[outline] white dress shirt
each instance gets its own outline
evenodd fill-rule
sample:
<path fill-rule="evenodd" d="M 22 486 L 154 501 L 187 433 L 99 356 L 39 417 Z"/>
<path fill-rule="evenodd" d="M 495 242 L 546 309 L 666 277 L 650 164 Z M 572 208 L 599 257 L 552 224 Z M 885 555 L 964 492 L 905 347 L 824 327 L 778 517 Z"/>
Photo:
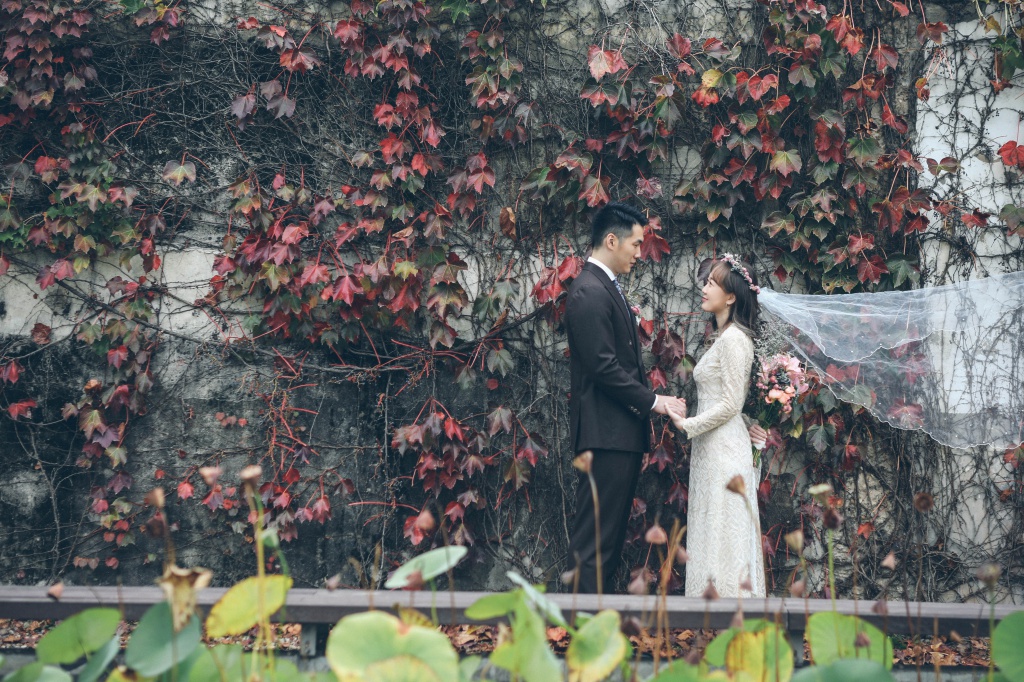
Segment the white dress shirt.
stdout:
<path fill-rule="evenodd" d="M 587 262 L 597 265 L 612 281 L 617 280 L 616 276 L 609 267 L 600 261 L 591 256 L 592 257 L 588 257 Z"/>

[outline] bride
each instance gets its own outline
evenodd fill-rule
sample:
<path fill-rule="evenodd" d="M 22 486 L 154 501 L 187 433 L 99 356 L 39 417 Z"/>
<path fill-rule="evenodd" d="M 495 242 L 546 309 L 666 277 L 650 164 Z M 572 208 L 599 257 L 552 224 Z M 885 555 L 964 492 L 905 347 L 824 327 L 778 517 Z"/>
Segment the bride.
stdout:
<path fill-rule="evenodd" d="M 760 290 L 752 270 L 731 254 L 723 254 L 712 266 L 702 290 L 702 309 L 710 314 L 717 338 L 692 371 L 698 388 L 698 408 L 694 417 L 678 412 L 670 414 L 675 427 L 692 439 L 687 540 L 689 559 L 686 569 L 686 596 L 701 596 L 712 586 L 723 597 L 764 596 L 766 589 L 756 497 L 758 470 L 753 467 L 751 441 L 741 413 L 750 383 L 754 354 L 753 337 L 758 326 Z"/>
<path fill-rule="evenodd" d="M 836 398 L 856 405 L 896 428 L 923 431 L 938 442 L 955 449 L 985 447 L 996 453 L 1024 445 L 1024 390 L 1020 378 L 1024 362 L 1024 272 L 1015 272 L 919 289 L 821 296 L 761 291 L 752 270 L 733 255 L 725 254 L 714 262 L 703 289 L 702 309 L 711 313 L 717 339 L 693 370 L 698 390 L 698 411 L 690 418 L 684 412 L 672 415 L 674 426 L 692 438 L 686 595 L 699 596 L 712 584 L 721 596 L 765 595 L 765 584 L 756 501 L 757 470 L 753 468 L 750 441 L 740 414 L 750 381 L 754 336 L 762 309 L 793 352 Z"/>

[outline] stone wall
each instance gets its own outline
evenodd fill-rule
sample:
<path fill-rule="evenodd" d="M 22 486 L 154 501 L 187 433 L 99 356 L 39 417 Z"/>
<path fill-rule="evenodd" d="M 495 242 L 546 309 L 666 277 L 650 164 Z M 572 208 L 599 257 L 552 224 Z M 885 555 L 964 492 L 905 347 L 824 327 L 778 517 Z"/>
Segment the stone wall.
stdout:
<path fill-rule="evenodd" d="M 299 523 L 285 551 L 298 586 L 314 586 L 337 573 L 347 585 L 370 581 L 416 551 L 403 537 L 403 523 L 423 502 L 407 479 L 416 462 L 391 448 L 395 426 L 413 420 L 431 396 L 480 422 L 499 400 L 523 406 L 520 416 L 548 442 L 549 452 L 533 472 L 528 495 L 512 490 L 482 514 L 470 560 L 459 572 L 460 588 L 502 588 L 511 567 L 541 582 L 554 583 L 562 570 L 575 482 L 566 447 L 568 371 L 562 330 L 536 319 L 505 338 L 518 361 L 497 392 L 478 382 L 465 389 L 439 364 L 426 363 L 417 373 L 343 371 L 344 359 L 322 349 L 305 356 L 301 376 L 281 377 L 280 357 L 296 357 L 301 345 L 280 344 L 280 355 L 241 338 L 247 305 L 216 312 L 193 304 L 206 295 L 226 216 L 224 201 L 208 197 L 233 181 L 247 162 L 270 169 L 278 158 L 306 165 L 312 183 L 323 189 L 350 181 L 353 171 L 344 160 L 376 134 L 356 86 L 311 76 L 301 87 L 300 111 L 309 124 L 330 131 L 330 143 L 316 148 L 267 134 L 256 158 L 247 158 L 231 137 L 259 134 L 229 131 L 222 121 L 232 96 L 249 88 L 252 74 L 272 74 L 274 61 L 227 29 L 238 19 L 267 10 L 245 4 L 196 4 L 182 38 L 154 64 L 154 46 L 112 34 L 101 39 L 97 54 L 106 64 L 104 88 L 145 81 L 162 92 L 165 128 L 141 129 L 123 151 L 140 183 L 157 183 L 161 166 L 186 149 L 206 164 L 201 184 L 174 199 L 179 222 L 159 246 L 164 261 L 155 278 L 162 342 L 154 361 L 157 382 L 147 413 L 129 426 L 127 471 L 139 498 L 154 485 L 168 485 L 178 562 L 211 567 L 223 584 L 253 571 L 252 536 L 244 505 L 212 514 L 200 504 L 173 499 L 176 482 L 191 474 L 196 498 L 207 494 L 195 471 L 219 463 L 224 483 L 234 485 L 239 469 L 266 456 L 266 394 L 306 411 L 293 422 L 316 448 L 306 465 L 323 474 L 333 505 L 326 523 Z M 95 313 L 92 297 L 110 300 L 104 284 L 126 266 L 108 261 L 76 276 L 72 290 L 54 287 L 40 293 L 32 269 L 16 265 L 0 283 L 0 336 L 7 349 L 25 353 L 27 390 L 42 397 L 32 424 L 0 422 L 5 479 L 0 489 L 0 579 L 11 582 L 45 581 L 149 583 L 161 570 L 163 544 L 137 530 L 134 545 L 118 550 L 115 564 L 90 567 L 105 542 L 90 509 L 92 487 L 107 485 L 110 471 L 75 467 L 80 436 L 59 414 L 103 364 L 74 338 L 77 323 Z M 1001 507 L 992 486 L 1014 475 L 997 453 L 953 453 L 906 434 L 884 430 L 863 468 L 850 478 L 846 505 L 850 539 L 865 519 L 888 539 L 865 554 L 843 542 L 838 556 L 844 582 L 852 590 L 851 566 L 871 563 L 858 591 L 870 597 L 883 591 L 945 599 L 967 599 L 977 592 L 962 577 L 974 570 L 982 546 L 1019 565 L 1021 523 Z M 518 207 L 522 230 L 544 233 L 544 210 L 519 203 L 518 181 L 567 141 L 561 137 L 597 124 L 578 97 L 588 45 L 606 42 L 660 47 L 672 32 L 750 42 L 764 24 L 764 8 L 752 1 L 627 3 L 579 1 L 524 9 L 513 41 L 526 67 L 524 82 L 552 128 L 522 149 L 493 156 L 497 179 L 490 223 L 503 205 Z M 921 69 L 949 69 L 948 90 L 936 84 L 929 104 L 915 104 L 918 151 L 924 156 L 968 159 L 945 193 L 968 193 L 994 214 L 1019 189 L 993 156 L 994 147 L 1015 135 L 1020 116 L 1013 91 L 991 98 L 976 93 L 967 114 L 961 84 L 984 85 L 984 61 L 962 53 L 926 54 L 903 35 L 914 65 L 899 75 L 909 91 Z M 670 190 L 661 203 L 674 258 L 643 264 L 628 286 L 647 314 L 662 310 L 679 319 L 690 351 L 698 350 L 706 328 L 692 312 L 698 309 L 693 256 L 707 241 L 684 219 L 671 223 Z M 516 315 L 528 316 L 536 307 L 529 290 L 551 260 L 483 239 L 471 249 L 463 279 L 470 300 L 493 284 L 496 272 L 516 258 L 520 292 L 508 304 Z M 1006 256 L 1020 245 L 980 236 L 977 246 L 981 267 L 951 262 L 940 238 L 927 244 L 926 276 L 932 284 L 1022 267 Z M 799 497 L 811 482 L 803 452 L 774 463 L 775 482 L 762 521 L 766 530 L 793 527 L 798 521 Z M 948 560 L 947 542 L 963 564 L 955 570 L 916 570 L 924 586 L 878 574 L 882 548 L 893 548 L 908 563 Z M 697 119 L 692 140 L 685 131 L 658 170 L 666 190 L 696 168 Z M 444 57 L 433 79 L 458 83 L 457 36 L 442 36 L 438 48 Z M 934 490 L 942 521 L 917 519 L 907 500 L 919 489 Z M 587 225 L 563 220 L 553 240 L 584 254 Z M 654 516 L 666 489 L 653 468 L 646 473 L 639 494 Z M 218 108 L 192 128 L 183 128 L 173 111 L 196 104 Z M 218 68 L 219 60 L 245 62 L 253 73 L 205 79 L 203 68 Z M 986 42 L 975 21 L 954 25 L 958 41 Z M 50 344 L 36 348 L 29 337 L 39 321 L 52 328 Z M 782 549 L 772 563 L 781 582 L 795 563 Z M 469 337 L 487 331 L 467 314 L 455 327 Z M 453 122 L 469 115 L 463 102 L 443 102 Z M 495 490 L 510 488 L 500 472 L 490 472 L 485 483 Z M 644 562 L 645 549 L 629 548 L 631 566 Z M 318 485 L 308 485 L 294 495 L 319 496 Z M 324 17 L 339 13 L 331 6 L 309 9 Z M 679 513 L 665 505 L 664 525 Z M 247 421 L 224 426 L 225 416 Z M 903 535 L 909 524 L 919 535 Z"/>

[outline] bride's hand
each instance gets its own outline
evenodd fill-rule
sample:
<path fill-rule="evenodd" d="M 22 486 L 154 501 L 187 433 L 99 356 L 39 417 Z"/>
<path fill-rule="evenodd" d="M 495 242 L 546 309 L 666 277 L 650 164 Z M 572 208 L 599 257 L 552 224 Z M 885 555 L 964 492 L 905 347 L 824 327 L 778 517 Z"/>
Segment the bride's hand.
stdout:
<path fill-rule="evenodd" d="M 669 407 L 668 414 L 674 425 L 678 430 L 683 431 L 683 427 L 682 425 L 687 415 L 687 408 L 685 400 L 680 400 L 681 408 L 675 405 Z"/>

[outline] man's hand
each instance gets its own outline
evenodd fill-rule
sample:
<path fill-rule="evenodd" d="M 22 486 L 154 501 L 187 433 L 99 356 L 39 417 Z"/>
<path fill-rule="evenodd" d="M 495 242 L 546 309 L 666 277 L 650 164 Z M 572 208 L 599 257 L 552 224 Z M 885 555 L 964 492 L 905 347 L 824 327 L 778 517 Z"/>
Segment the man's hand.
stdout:
<path fill-rule="evenodd" d="M 670 416 L 672 412 L 683 412 L 685 416 L 686 407 L 685 400 L 672 396 L 664 396 L 658 395 L 653 411 L 658 414 Z"/>
<path fill-rule="evenodd" d="M 760 449 L 764 447 L 768 435 L 766 430 L 756 423 L 753 423 L 749 426 L 748 431 L 752 444 Z"/>

